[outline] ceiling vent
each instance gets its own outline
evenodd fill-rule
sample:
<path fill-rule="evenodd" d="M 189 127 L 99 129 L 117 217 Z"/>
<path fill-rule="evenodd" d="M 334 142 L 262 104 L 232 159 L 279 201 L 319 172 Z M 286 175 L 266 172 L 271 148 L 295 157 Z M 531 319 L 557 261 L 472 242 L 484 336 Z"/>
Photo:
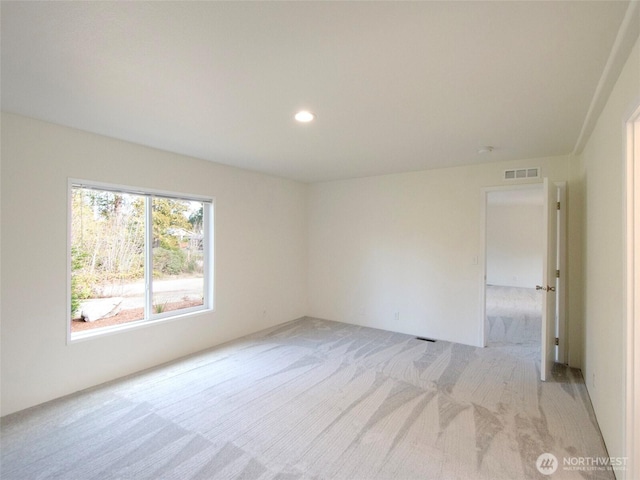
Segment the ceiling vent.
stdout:
<path fill-rule="evenodd" d="M 506 170 L 504 172 L 504 180 L 514 180 L 536 178 L 540 178 L 540 169 L 537 167 L 532 167 L 530 168 L 526 168 Z"/>

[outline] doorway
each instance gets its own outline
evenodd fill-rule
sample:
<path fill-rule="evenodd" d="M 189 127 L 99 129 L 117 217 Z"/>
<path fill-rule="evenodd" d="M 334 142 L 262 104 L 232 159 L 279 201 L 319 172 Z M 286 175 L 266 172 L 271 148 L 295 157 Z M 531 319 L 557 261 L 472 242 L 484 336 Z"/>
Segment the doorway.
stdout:
<path fill-rule="evenodd" d="M 522 355 L 539 357 L 541 340 L 542 304 L 542 293 L 534 288 L 542 283 L 543 257 L 543 192 L 540 184 L 522 187 L 487 191 L 486 195 L 485 232 L 485 262 L 486 266 L 485 297 L 485 345 L 492 348 L 515 349 Z"/>
<path fill-rule="evenodd" d="M 528 184 L 503 187 L 491 187 L 483 189 L 482 238 L 483 267 L 481 281 L 481 313 L 480 342 L 483 346 L 512 343 L 526 345 L 533 352 L 539 352 L 541 380 L 550 379 L 553 363 L 565 363 L 567 353 L 566 344 L 564 307 L 565 303 L 565 208 L 561 208 L 565 197 L 565 183 L 554 184 L 545 178 L 542 184 Z M 494 300 L 503 296 L 505 287 L 521 296 L 507 301 L 513 305 L 517 303 L 523 311 L 517 314 L 521 318 L 498 318 L 510 316 L 497 309 Z M 512 212 L 497 215 L 503 217 L 503 223 L 495 227 L 494 205 Z M 508 334 L 503 340 L 499 339 L 503 332 Z M 541 320 L 539 314 L 540 302 L 542 306 Z M 524 336 L 517 336 L 519 329 Z"/>

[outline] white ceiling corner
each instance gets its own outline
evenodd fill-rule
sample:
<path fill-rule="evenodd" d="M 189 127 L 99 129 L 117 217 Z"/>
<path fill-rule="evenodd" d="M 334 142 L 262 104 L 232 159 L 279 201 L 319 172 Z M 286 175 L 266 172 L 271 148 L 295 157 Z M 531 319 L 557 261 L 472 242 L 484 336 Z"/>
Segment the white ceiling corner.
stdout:
<path fill-rule="evenodd" d="M 634 44 L 640 34 L 640 1 L 629 2 L 626 13 L 620 27 L 599 81 L 597 85 L 575 146 L 572 155 L 580 155 L 595 126 L 597 120 L 621 71 Z"/>

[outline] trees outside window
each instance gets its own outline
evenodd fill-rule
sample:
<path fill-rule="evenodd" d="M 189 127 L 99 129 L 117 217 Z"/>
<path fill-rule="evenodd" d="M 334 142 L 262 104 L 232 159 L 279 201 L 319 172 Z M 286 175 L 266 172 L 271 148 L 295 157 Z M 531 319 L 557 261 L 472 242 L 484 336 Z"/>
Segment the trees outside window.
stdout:
<path fill-rule="evenodd" d="M 211 243 L 212 201 L 195 199 L 72 183 L 71 196 L 70 267 L 71 271 L 70 326 L 71 337 L 80 332 L 159 318 L 211 308 Z"/>

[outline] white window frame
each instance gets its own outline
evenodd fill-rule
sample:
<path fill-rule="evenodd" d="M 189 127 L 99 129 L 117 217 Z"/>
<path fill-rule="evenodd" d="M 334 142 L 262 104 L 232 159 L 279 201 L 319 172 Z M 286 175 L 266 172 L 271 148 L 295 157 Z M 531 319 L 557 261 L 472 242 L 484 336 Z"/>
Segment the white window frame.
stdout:
<path fill-rule="evenodd" d="M 163 322 L 175 320 L 199 314 L 215 311 L 214 298 L 214 239 L 215 199 L 211 197 L 160 190 L 68 178 L 67 203 L 68 207 L 67 230 L 68 237 L 67 242 L 67 344 L 121 332 L 150 326 Z M 140 320 L 112 326 L 100 327 L 86 331 L 71 333 L 71 280 L 72 276 L 71 265 L 72 257 L 71 253 L 72 197 L 73 188 L 78 187 L 143 196 L 145 200 L 145 262 L 144 266 L 145 274 L 145 318 Z M 203 203 L 203 212 L 204 234 L 203 242 L 204 280 L 204 298 L 203 305 L 177 310 L 158 313 L 154 313 L 153 306 L 152 225 L 152 210 L 150 205 L 152 198 L 170 198 L 176 200 L 195 201 Z"/>

